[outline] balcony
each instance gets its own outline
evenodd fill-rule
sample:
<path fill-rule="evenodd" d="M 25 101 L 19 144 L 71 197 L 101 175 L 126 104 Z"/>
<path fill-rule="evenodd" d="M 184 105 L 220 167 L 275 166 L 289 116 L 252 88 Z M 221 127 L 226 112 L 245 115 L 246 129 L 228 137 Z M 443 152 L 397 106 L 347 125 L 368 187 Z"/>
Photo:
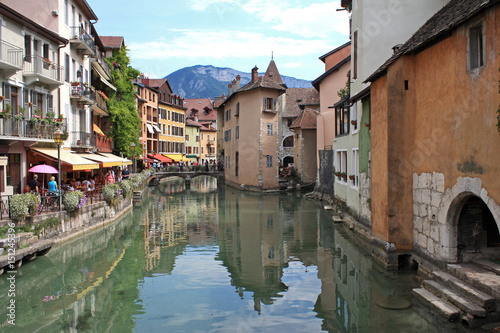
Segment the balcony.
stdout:
<path fill-rule="evenodd" d="M 89 55 L 95 58 L 96 50 L 95 43 L 93 37 L 86 32 L 82 27 L 77 26 L 71 28 L 71 33 L 70 42 L 71 46 L 74 46 L 79 54 L 85 55 Z"/>
<path fill-rule="evenodd" d="M 107 105 L 107 101 L 100 93 L 96 93 L 95 96 L 95 103 L 92 107 L 94 113 L 103 116 L 109 116 L 109 111 Z"/>
<path fill-rule="evenodd" d="M 95 90 L 90 87 L 79 82 L 75 82 L 71 84 L 71 101 L 77 104 L 82 105 L 94 105 L 96 102 L 96 95 Z"/>
<path fill-rule="evenodd" d="M 93 134 L 86 132 L 78 131 L 75 131 L 71 132 L 71 146 L 74 147 L 78 147 L 85 148 L 94 147 L 95 145 L 95 137 Z"/>
<path fill-rule="evenodd" d="M 17 120 L 12 117 L 8 119 L 0 119 L 0 138 L 3 139 L 11 138 L 15 140 L 20 140 L 27 139 L 25 140 L 33 139 L 37 141 L 42 140 L 46 140 L 53 141 L 53 134 L 57 129 L 61 129 L 64 133 L 67 129 L 67 122 L 65 118 L 62 122 L 43 123 L 39 122 L 34 123 L 27 119 Z"/>
<path fill-rule="evenodd" d="M 100 52 L 96 52 L 94 57 L 91 58 L 91 62 L 94 67 L 104 79 L 109 80 L 111 79 L 111 73 L 109 65 Z"/>
<path fill-rule="evenodd" d="M 24 58 L 24 64 L 23 75 L 25 78 L 25 84 L 29 85 L 36 82 L 44 83 L 48 85 L 63 85 L 62 77 L 63 79 L 63 67 L 58 65 L 55 63 L 43 58 L 39 56 L 28 56 Z"/>
<path fill-rule="evenodd" d="M 0 69 L 4 71 L 10 71 L 12 76 L 17 70 L 23 70 L 23 49 L 4 41 L 0 41 Z"/>

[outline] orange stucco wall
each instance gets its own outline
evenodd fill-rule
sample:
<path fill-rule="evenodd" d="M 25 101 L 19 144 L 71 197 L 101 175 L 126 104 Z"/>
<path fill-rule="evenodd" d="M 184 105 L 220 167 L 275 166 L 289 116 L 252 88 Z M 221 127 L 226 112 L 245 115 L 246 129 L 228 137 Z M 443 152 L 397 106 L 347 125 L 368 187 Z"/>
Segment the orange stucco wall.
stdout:
<path fill-rule="evenodd" d="M 500 136 L 496 128 L 496 112 L 500 103 L 500 95 L 498 91 L 498 71 L 500 64 L 495 45 L 499 44 L 500 31 L 495 22 L 500 13 L 498 9 L 489 11 L 454 31 L 449 37 L 414 55 L 401 57 L 391 65 L 386 75 L 371 84 L 372 120 L 372 218 L 374 236 L 394 243 L 398 249 L 411 249 L 413 224 L 412 219 L 412 174 L 439 172 L 445 175 L 445 188 L 451 188 L 456 182 L 458 177 L 480 177 L 489 196 L 500 204 L 500 155 L 496 151 L 500 145 Z M 467 71 L 467 33 L 470 25 L 482 21 L 486 29 L 486 63 L 480 70 L 473 73 Z M 404 88 L 408 80 L 408 91 Z"/>
<path fill-rule="evenodd" d="M 325 72 L 336 65 L 341 61 L 351 54 L 351 46 L 350 44 L 325 58 Z"/>
<path fill-rule="evenodd" d="M 230 157 L 230 165 L 225 167 L 225 179 L 236 184 L 243 184 L 255 187 L 259 187 L 259 176 L 261 176 L 262 185 L 262 189 L 279 188 L 277 173 L 278 173 L 277 155 L 278 147 L 278 113 L 263 112 L 263 97 L 278 98 L 279 92 L 275 90 L 265 89 L 255 89 L 248 91 L 237 93 L 225 106 L 223 111 L 231 109 L 231 119 L 223 124 L 223 130 L 222 135 L 224 138 L 224 132 L 231 128 L 231 141 L 227 142 L 223 142 L 224 155 Z M 267 167 L 266 165 L 266 155 L 273 155 L 273 167 Z M 273 135 L 267 135 L 267 123 L 273 123 Z M 240 102 L 240 109 L 239 116 L 235 116 L 237 102 Z M 236 151 L 239 155 L 238 168 L 238 175 L 236 175 Z M 239 126 L 239 139 L 236 139 L 236 126 Z"/>

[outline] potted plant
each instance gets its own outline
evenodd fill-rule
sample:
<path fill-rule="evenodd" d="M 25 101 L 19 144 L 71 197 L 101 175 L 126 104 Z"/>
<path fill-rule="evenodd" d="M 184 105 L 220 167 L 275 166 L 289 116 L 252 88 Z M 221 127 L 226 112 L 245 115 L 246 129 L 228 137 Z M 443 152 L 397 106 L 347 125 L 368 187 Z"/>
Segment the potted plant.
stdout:
<path fill-rule="evenodd" d="M 355 178 L 355 176 L 353 175 L 349 175 L 349 179 L 352 180 L 356 179 Z"/>
<path fill-rule="evenodd" d="M 357 120 L 351 120 L 351 125 L 355 126 L 357 124 Z"/>
<path fill-rule="evenodd" d="M 342 172 L 340 176 L 345 180 L 347 179 L 347 174 L 344 172 Z"/>

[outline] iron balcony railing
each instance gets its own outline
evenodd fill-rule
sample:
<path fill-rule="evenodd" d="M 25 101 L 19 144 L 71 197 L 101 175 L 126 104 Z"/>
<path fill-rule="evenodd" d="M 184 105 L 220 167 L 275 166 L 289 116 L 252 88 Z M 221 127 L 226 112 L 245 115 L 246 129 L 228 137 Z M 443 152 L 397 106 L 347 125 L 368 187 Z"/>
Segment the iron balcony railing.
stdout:
<path fill-rule="evenodd" d="M 75 131 L 71 132 L 71 145 L 73 146 L 77 146 L 94 147 L 95 145 L 95 138 L 93 134 L 91 133 L 86 132 L 82 131 Z"/>
<path fill-rule="evenodd" d="M 54 120 L 50 121 L 44 121 L 25 119 L 17 120 L 14 116 L 7 119 L 5 118 L 1 118 L 0 123 L 0 136 L 5 137 L 15 137 L 21 139 L 25 138 L 34 139 L 38 139 L 53 140 L 53 133 L 59 129 L 64 132 L 67 131 L 67 123 L 66 119 L 59 121 Z"/>
<path fill-rule="evenodd" d="M 82 52 L 85 54 L 90 54 L 94 56 L 95 56 L 96 50 L 95 43 L 93 37 L 86 32 L 81 26 L 75 26 L 71 28 L 72 32 L 70 41 L 73 42 L 78 42 L 85 45 L 86 47 L 91 53 L 87 52 Z"/>
<path fill-rule="evenodd" d="M 96 94 L 94 89 L 93 89 L 89 86 L 79 82 L 75 82 L 71 84 L 71 98 L 76 100 L 85 104 L 94 104 L 96 101 Z"/>
<path fill-rule="evenodd" d="M 48 59 L 43 58 L 39 56 L 25 56 L 24 59 L 25 60 L 24 65 L 23 75 L 36 75 L 42 78 L 46 78 L 52 81 L 62 82 L 63 67 L 53 62 Z"/>
<path fill-rule="evenodd" d="M 23 49 L 7 42 L 0 40 L 0 62 L 8 65 L 18 69 L 23 69 Z"/>

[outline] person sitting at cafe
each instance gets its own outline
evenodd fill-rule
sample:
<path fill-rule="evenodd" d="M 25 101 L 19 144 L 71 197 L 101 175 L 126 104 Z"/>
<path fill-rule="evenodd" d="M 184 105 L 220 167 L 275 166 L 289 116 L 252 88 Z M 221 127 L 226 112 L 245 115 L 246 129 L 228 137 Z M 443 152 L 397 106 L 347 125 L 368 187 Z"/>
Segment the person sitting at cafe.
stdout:
<path fill-rule="evenodd" d="M 115 182 L 115 178 L 112 172 L 111 173 L 111 169 L 108 169 L 108 171 L 105 177 L 106 181 L 106 184 L 113 184 Z"/>
<path fill-rule="evenodd" d="M 35 173 L 33 177 L 28 184 L 30 188 L 31 191 L 34 192 L 38 193 L 39 191 L 39 184 L 37 178 L 39 177 Z"/>
<path fill-rule="evenodd" d="M 54 176 L 51 176 L 48 184 L 49 190 L 49 194 L 57 194 L 58 192 L 58 187 Z"/>

